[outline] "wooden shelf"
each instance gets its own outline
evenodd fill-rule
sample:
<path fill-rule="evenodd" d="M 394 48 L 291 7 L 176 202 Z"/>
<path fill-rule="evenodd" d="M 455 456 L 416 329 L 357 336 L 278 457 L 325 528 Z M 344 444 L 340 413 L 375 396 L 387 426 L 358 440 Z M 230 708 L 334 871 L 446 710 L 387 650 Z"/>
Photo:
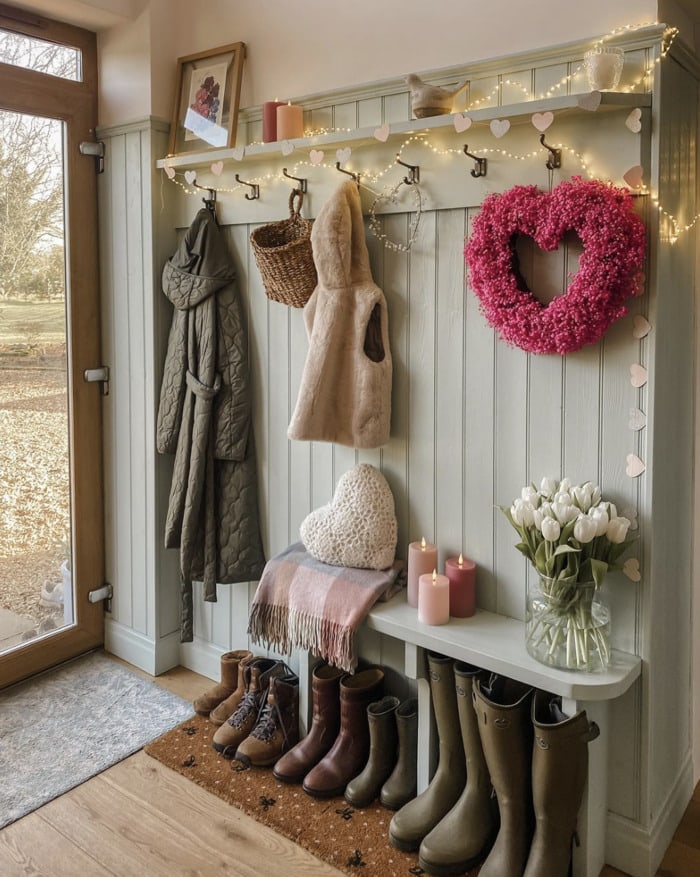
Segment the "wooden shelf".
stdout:
<path fill-rule="evenodd" d="M 583 702 L 611 700 L 623 694 L 641 673 L 641 658 L 614 650 L 607 671 L 599 673 L 567 671 L 550 668 L 534 660 L 525 650 L 524 623 L 498 614 L 478 610 L 472 618 L 462 619 L 452 618 L 448 624 L 440 626 L 429 626 L 419 622 L 416 609 L 408 605 L 405 592 L 387 603 L 376 603 L 365 623 L 368 628 L 397 639 L 474 665 L 564 697 Z"/>
<path fill-rule="evenodd" d="M 239 163 L 275 159 L 293 161 L 294 153 L 287 157 L 283 156 L 281 142 L 246 145 L 244 155 L 241 159 L 240 148 L 220 148 L 168 157 L 157 160 L 156 167 L 194 168 L 208 165 L 215 161 L 235 160 Z M 471 119 L 472 123 L 489 122 L 495 119 L 508 119 L 513 124 L 526 123 L 535 112 L 591 112 L 579 107 L 579 101 L 585 94 L 575 94 L 521 102 L 509 105 L 487 107 L 465 112 Z M 290 140 L 296 150 L 318 147 L 341 147 L 347 145 L 355 148 L 371 144 L 376 146 L 381 144 L 374 135 L 377 125 L 370 128 L 360 128 L 350 131 L 341 131 Z M 422 119 L 391 123 L 387 143 L 415 133 L 446 129 L 454 129 L 454 113 Z M 625 109 L 651 107 L 651 95 L 645 94 L 603 92 L 601 96 L 601 102 L 596 112 Z"/>

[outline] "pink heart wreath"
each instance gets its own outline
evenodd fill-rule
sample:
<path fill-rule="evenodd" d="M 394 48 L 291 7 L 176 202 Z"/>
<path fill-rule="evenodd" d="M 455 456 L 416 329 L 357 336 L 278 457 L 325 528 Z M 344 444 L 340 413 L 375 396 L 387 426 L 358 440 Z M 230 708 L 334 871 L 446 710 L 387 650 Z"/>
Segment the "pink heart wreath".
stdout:
<path fill-rule="evenodd" d="M 625 299 L 639 293 L 639 278 L 645 255 L 645 229 L 642 220 L 634 213 L 633 202 L 628 190 L 594 180 L 584 181 L 575 177 L 557 185 L 550 194 L 540 192 L 536 186 L 517 186 L 501 194 L 492 194 L 485 199 L 465 249 L 471 286 L 480 301 L 481 312 L 505 341 L 533 353 L 570 353 L 598 340 L 614 321 L 626 314 Z M 584 247 L 578 270 L 566 292 L 544 306 L 529 289 L 520 274 L 515 246 L 518 235 L 529 235 L 544 251 L 556 250 L 563 235 L 570 229 L 577 233 Z"/>

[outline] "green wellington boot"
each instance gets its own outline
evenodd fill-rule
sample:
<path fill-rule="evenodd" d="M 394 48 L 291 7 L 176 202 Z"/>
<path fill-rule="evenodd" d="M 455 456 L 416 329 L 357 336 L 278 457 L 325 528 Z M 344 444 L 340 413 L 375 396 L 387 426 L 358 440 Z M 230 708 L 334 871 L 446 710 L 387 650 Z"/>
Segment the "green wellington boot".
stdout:
<path fill-rule="evenodd" d="M 345 800 L 352 806 L 359 809 L 369 806 L 379 795 L 383 784 L 391 774 L 396 764 L 398 749 L 398 740 L 395 714 L 400 702 L 397 697 L 385 696 L 382 700 L 369 704 L 367 712 L 370 740 L 370 749 L 367 763 L 361 773 L 350 781 L 344 792 Z"/>
<path fill-rule="evenodd" d="M 382 787 L 380 795 L 380 803 L 389 810 L 398 810 L 417 796 L 417 743 L 418 721 L 418 699 L 412 696 L 399 705 L 395 713 L 398 739 L 398 758 L 394 770 Z"/>

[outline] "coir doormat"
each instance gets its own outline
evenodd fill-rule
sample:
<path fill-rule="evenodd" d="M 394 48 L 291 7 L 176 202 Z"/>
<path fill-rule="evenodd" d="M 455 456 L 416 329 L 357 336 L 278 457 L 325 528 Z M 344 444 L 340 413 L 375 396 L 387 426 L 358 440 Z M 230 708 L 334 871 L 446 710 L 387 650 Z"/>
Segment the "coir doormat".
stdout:
<path fill-rule="evenodd" d="M 271 768 L 244 768 L 240 762 L 223 758 L 212 748 L 212 738 L 216 729 L 205 717 L 195 716 L 146 746 L 146 753 L 242 811 L 303 847 L 319 858 L 348 874 L 366 877 L 413 877 L 426 873 L 419 867 L 417 854 L 402 853 L 391 846 L 388 839 L 388 831 L 392 813 L 376 802 L 366 809 L 353 809 L 341 798 L 318 800 L 307 795 L 300 785 L 283 784 L 275 780 Z M 476 877 L 479 867 L 467 871 L 467 877 Z"/>

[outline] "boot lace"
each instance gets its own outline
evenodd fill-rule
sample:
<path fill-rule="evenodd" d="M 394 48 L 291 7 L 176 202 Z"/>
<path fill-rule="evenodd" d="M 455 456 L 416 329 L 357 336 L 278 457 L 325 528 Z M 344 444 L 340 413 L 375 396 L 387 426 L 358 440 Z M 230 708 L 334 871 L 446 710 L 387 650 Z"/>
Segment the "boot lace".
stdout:
<path fill-rule="evenodd" d="M 247 691 L 244 695 L 237 709 L 229 719 L 227 723 L 236 728 L 241 728 L 246 722 L 251 714 L 257 711 L 258 704 L 257 703 L 258 692 L 254 691 Z"/>
<path fill-rule="evenodd" d="M 282 714 L 276 701 L 273 702 L 267 701 L 262 710 L 257 724 L 250 735 L 264 742 L 269 742 L 278 728 L 282 731 L 285 746 L 287 742 L 287 735 Z"/>

